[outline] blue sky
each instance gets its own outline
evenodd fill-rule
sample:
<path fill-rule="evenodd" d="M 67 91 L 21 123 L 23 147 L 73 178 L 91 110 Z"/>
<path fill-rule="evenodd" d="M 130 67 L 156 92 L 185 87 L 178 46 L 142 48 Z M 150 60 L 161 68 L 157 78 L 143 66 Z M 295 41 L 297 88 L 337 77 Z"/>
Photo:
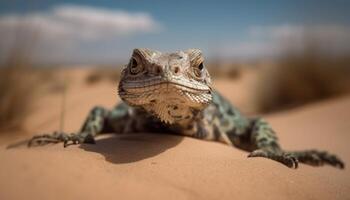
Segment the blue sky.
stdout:
<path fill-rule="evenodd" d="M 60 1 L 56 0 L 44 1 L 35 0 L 29 1 L 12 1 L 8 0 L 0 2 L 0 19 L 9 16 L 24 16 L 34 13 L 39 13 L 41 17 L 45 17 L 47 12 L 59 6 L 87 7 L 101 11 L 121 11 L 132 14 L 139 13 L 147 15 L 154 24 L 149 26 L 155 30 L 135 29 L 122 35 L 118 33 L 113 37 L 107 38 L 103 36 L 99 39 L 92 41 L 80 41 L 75 44 L 70 43 L 70 49 L 66 47 L 61 49 L 60 45 L 54 43 L 37 47 L 52 53 L 36 58 L 49 62 L 55 62 L 62 61 L 82 63 L 97 62 L 110 62 L 125 61 L 133 47 L 146 47 L 158 49 L 164 51 L 171 51 L 196 47 L 202 49 L 210 57 L 221 55 L 226 58 L 240 59 L 270 56 L 277 50 L 271 44 L 277 39 L 269 36 L 277 32 L 286 32 L 290 35 L 294 35 L 296 29 L 300 31 L 300 27 L 318 27 L 319 32 L 325 29 L 337 29 L 347 32 L 350 22 L 350 1 L 322 1 L 304 0 L 286 1 L 282 0 L 250 1 L 184 1 L 180 0 L 174 1 L 140 1 L 135 0 L 121 1 L 91 0 Z M 46 50 L 47 46 L 50 46 L 50 50 Z"/>

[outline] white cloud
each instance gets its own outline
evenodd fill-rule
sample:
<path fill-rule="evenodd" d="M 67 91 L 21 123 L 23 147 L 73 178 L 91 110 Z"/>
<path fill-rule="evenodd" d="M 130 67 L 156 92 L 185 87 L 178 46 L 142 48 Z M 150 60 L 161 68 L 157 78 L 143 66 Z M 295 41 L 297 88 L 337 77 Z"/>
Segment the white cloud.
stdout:
<path fill-rule="evenodd" d="M 49 10 L 33 12 L 24 15 L 16 14 L 9 14 L 0 16 L 0 60 L 6 59 L 6 57 L 14 47 L 30 53 L 32 60 L 40 62 L 68 62 L 92 60 L 102 58 L 108 54 L 114 61 L 117 56 L 111 56 L 112 52 L 110 52 L 103 46 L 117 46 L 121 42 L 132 36 L 159 32 L 162 28 L 159 22 L 154 19 L 149 13 L 143 12 L 131 12 L 120 10 L 115 10 L 73 5 L 61 5 L 53 7 Z M 116 47 L 113 51 L 114 55 L 119 53 L 114 51 Z M 100 49 L 96 52 L 99 47 Z"/>
<path fill-rule="evenodd" d="M 301 25 L 286 25 L 266 26 L 256 26 L 250 27 L 247 31 L 247 38 L 242 41 L 231 42 L 227 41 L 221 48 L 221 56 L 228 58 L 232 57 L 239 58 L 251 58 L 277 56 L 284 53 L 285 50 L 297 52 L 301 52 L 306 48 L 311 47 L 307 45 L 314 45 L 318 50 L 323 51 L 330 55 L 335 54 L 350 53 L 350 26 L 334 25 L 315 25 L 311 26 Z"/>
<path fill-rule="evenodd" d="M 279 46 L 280 49 L 287 48 L 298 51 L 303 50 L 303 48 L 308 47 L 307 45 L 314 45 L 321 50 L 338 53 L 349 51 L 350 39 L 350 26 L 336 25 L 308 25 L 310 26 L 302 25 L 281 25 L 279 26 L 268 26 L 264 27 L 260 26 L 252 27 L 250 30 L 250 35 L 255 38 L 262 40 L 269 41 L 270 45 Z"/>
<path fill-rule="evenodd" d="M 325 38 L 337 40 L 340 39 L 349 39 L 350 28 L 349 26 L 335 25 L 294 25 L 284 24 L 286 25 L 270 26 L 255 26 L 251 27 L 249 31 L 252 36 L 259 37 L 268 37 L 274 39 L 286 39 L 291 38 L 298 39 L 302 39 L 308 36 L 312 36 L 316 39 L 323 39 Z"/>
<path fill-rule="evenodd" d="M 149 14 L 140 12 L 136 13 L 132 13 L 120 10 L 111 10 L 82 6 L 64 5 L 66 6 L 57 6 L 47 12 L 41 12 L 31 13 L 27 15 L 10 15 L 0 17 L 0 28 L 2 36 L 7 35 L 11 35 L 14 31 L 18 30 L 35 33 L 39 33 L 41 37 L 52 39 L 64 39 L 73 40 L 77 39 L 82 40 L 99 40 L 114 37 L 123 37 L 128 36 L 131 34 L 155 32 L 159 30 L 160 26 Z"/>

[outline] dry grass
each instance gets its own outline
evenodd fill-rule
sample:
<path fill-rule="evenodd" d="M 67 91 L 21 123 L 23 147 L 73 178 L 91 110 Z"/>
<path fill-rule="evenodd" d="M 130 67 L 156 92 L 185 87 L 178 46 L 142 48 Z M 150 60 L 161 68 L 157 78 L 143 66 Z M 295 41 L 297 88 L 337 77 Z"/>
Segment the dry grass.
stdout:
<path fill-rule="evenodd" d="M 118 81 L 120 77 L 121 72 L 121 68 L 115 68 L 105 67 L 103 68 L 99 68 L 92 70 L 92 71 L 86 78 L 86 83 L 91 84 L 95 84 L 101 81 L 102 81 L 106 80 L 114 83 Z"/>
<path fill-rule="evenodd" d="M 225 78 L 235 80 L 236 80 L 242 77 L 241 76 L 242 69 L 245 67 L 238 64 L 232 63 L 227 64 L 213 63 L 208 63 L 206 66 L 212 78 L 216 79 L 217 78 Z"/>
<path fill-rule="evenodd" d="M 0 130 L 17 129 L 21 129 L 23 123 L 26 118 L 30 113 L 32 104 L 40 90 L 49 85 L 58 85 L 56 84 L 46 84 L 56 82 L 52 70 L 44 69 L 39 69 L 28 67 L 13 66 L 15 67 L 6 67 L 0 68 Z"/>
<path fill-rule="evenodd" d="M 294 54 L 286 53 L 275 66 L 271 66 L 262 73 L 257 87 L 258 101 L 260 112 L 268 112 L 295 107 L 308 103 L 345 94 L 350 92 L 350 56 L 343 56 L 333 57 L 323 54 L 315 49 L 311 49 L 301 54 Z"/>
<path fill-rule="evenodd" d="M 11 67 L 13 68 L 5 68 L 1 69 L 0 80 L 0 128 L 20 128 L 20 126 L 27 115 L 30 108 L 31 101 L 33 96 L 33 90 L 35 87 L 34 81 L 31 77 L 25 76 L 27 70 Z"/>

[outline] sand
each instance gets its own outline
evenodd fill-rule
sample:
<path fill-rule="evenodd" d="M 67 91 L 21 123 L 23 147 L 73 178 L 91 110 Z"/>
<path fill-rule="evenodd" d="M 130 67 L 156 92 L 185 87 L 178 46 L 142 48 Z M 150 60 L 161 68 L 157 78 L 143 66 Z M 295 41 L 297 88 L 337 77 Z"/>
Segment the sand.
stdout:
<path fill-rule="evenodd" d="M 60 144 L 28 149 L 24 146 L 18 145 L 12 148 L 7 148 L 8 145 L 29 137 L 36 132 L 52 131 L 58 128 L 60 99 L 58 94 L 44 95 L 37 103 L 36 108 L 26 125 L 28 133 L 16 134 L 0 137 L 0 200 L 19 199 L 350 199 L 350 172 L 348 168 L 340 170 L 328 166 L 317 168 L 301 164 L 298 170 L 290 169 L 276 162 L 261 158 L 247 158 L 246 152 L 219 143 L 203 141 L 191 138 L 171 135 L 146 133 L 129 135 L 120 135 L 110 134 L 99 137 L 96 145 L 78 145 L 65 148 Z M 325 149 L 337 153 L 348 165 L 350 161 L 349 144 L 350 138 L 350 96 L 318 103 L 288 111 L 265 116 L 277 132 L 283 147 L 295 150 L 314 148 Z M 90 108 L 97 104 L 112 107 L 116 101 L 116 87 L 106 82 L 88 88 L 83 82 L 77 82 L 68 92 L 67 107 L 64 130 L 73 131 L 79 128 Z M 219 87 L 231 100 L 239 91 L 229 92 L 225 88 Z M 71 75 L 78 76 L 78 72 Z"/>

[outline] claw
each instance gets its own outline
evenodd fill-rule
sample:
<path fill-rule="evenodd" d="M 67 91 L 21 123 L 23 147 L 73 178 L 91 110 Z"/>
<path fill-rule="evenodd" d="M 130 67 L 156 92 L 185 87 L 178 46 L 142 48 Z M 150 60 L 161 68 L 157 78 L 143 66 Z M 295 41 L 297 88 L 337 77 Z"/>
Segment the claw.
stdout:
<path fill-rule="evenodd" d="M 285 159 L 286 159 L 290 162 L 291 162 L 290 166 L 288 167 L 296 169 L 298 168 L 298 162 L 299 162 L 297 158 L 292 155 L 288 154 L 286 154 L 284 155 Z"/>
<path fill-rule="evenodd" d="M 297 169 L 298 168 L 298 164 L 300 162 L 296 159 L 298 158 L 295 158 L 293 155 L 291 158 L 292 158 L 294 164 L 294 168 Z"/>
<path fill-rule="evenodd" d="M 298 160 L 294 157 L 290 155 L 281 155 L 281 159 L 280 157 L 281 161 L 280 162 L 291 168 L 296 169 L 298 168 Z"/>
<path fill-rule="evenodd" d="M 65 149 L 68 145 L 68 140 L 65 140 L 63 145 Z"/>

